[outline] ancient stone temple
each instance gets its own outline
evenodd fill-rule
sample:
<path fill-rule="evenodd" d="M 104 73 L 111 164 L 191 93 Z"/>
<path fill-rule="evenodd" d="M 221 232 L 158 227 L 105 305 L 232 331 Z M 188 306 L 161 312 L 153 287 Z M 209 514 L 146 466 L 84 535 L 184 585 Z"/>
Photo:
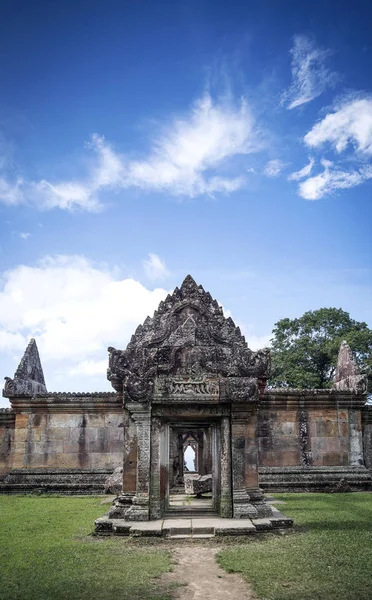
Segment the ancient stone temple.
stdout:
<path fill-rule="evenodd" d="M 189 276 L 159 307 L 155 314 L 138 327 L 125 351 L 110 349 L 108 377 L 117 392 L 124 397 L 124 431 L 123 491 L 110 514 L 130 520 L 158 519 L 168 511 L 170 486 L 184 477 L 184 443 L 188 440 L 196 449 L 197 470 L 199 474 L 211 474 L 211 486 L 214 512 L 223 517 L 263 517 L 271 514 L 271 508 L 264 502 L 258 481 L 258 459 L 257 422 L 258 406 L 268 377 L 270 360 L 268 351 L 254 352 L 250 351 L 242 334 L 230 318 L 226 319 L 220 305 Z"/>
<path fill-rule="evenodd" d="M 48 392 L 36 344 L 32 339 L 13 378 L 6 377 L 3 395 L 10 400 L 11 410 L 0 410 L 0 493 L 38 492 L 89 493 L 118 492 L 118 497 L 109 512 L 109 518 L 127 523 L 153 522 L 167 515 L 181 514 L 189 497 L 194 512 L 230 519 L 259 519 L 275 522 L 272 509 L 265 501 L 262 492 L 372 490 L 372 407 L 366 404 L 366 378 L 360 374 L 347 343 L 341 345 L 338 365 L 333 388 L 320 390 L 266 389 L 270 365 L 269 350 L 252 352 L 231 318 L 225 318 L 220 305 L 189 276 L 160 305 L 154 315 L 139 326 L 124 351 L 109 348 L 108 377 L 115 391 L 90 393 Z M 187 497 L 183 504 L 178 501 L 181 494 Z"/>

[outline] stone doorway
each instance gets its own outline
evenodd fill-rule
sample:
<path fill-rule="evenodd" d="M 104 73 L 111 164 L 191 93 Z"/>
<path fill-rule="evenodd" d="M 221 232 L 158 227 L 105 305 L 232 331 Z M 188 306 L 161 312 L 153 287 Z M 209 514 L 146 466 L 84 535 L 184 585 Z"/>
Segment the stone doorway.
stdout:
<path fill-rule="evenodd" d="M 166 514 L 196 514 L 200 515 L 217 514 L 219 507 L 220 475 L 220 426 L 218 422 L 178 422 L 169 424 L 169 483 L 168 500 L 166 507 Z"/>

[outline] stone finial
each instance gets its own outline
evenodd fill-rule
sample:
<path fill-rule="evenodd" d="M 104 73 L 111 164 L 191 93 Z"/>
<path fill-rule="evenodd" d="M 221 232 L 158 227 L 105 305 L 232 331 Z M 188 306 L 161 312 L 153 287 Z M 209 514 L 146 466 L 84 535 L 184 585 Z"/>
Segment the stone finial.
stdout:
<path fill-rule="evenodd" d="M 338 356 L 338 360 L 334 380 L 333 388 L 342 391 L 352 391 L 356 393 L 365 393 L 367 385 L 367 375 L 360 375 L 360 371 L 355 361 L 350 347 L 345 340 L 341 344 Z"/>
<path fill-rule="evenodd" d="M 43 371 L 37 346 L 35 339 L 32 338 L 29 343 L 16 371 L 13 379 L 6 377 L 5 384 L 3 392 L 3 396 L 7 397 L 24 396 L 32 397 L 40 393 L 47 393 Z"/>

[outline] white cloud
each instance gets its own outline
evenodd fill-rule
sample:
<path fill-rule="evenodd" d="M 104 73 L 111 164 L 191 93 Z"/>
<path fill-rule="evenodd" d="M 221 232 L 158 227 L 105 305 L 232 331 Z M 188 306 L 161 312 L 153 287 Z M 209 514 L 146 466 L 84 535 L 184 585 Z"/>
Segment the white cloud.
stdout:
<path fill-rule="evenodd" d="M 291 173 L 288 177 L 288 181 L 294 180 L 296 181 L 308 176 L 311 172 L 314 164 L 314 159 L 310 158 L 309 160 L 310 162 L 301 169 L 299 171 Z"/>
<path fill-rule="evenodd" d="M 125 347 L 138 324 L 143 322 L 147 315 L 152 315 L 159 303 L 167 294 L 166 290 L 158 288 L 151 291 L 133 279 L 119 279 L 107 267 L 99 267 L 80 256 L 58 256 L 45 259 L 35 266 L 21 265 L 3 274 L 0 296 L 0 352 L 5 357 L 12 353 L 17 357 L 14 364 L 15 369 L 30 338 L 35 336 L 45 370 L 47 385 L 50 390 L 57 389 L 94 390 L 93 385 L 102 389 L 108 388 L 105 375 L 107 364 L 107 347 L 111 345 L 121 348 Z M 12 371 L 1 375 L 13 376 Z"/>
<path fill-rule="evenodd" d="M 285 166 L 287 164 L 278 159 L 273 159 L 275 160 L 270 160 L 267 164 L 264 170 L 264 174 L 269 177 L 277 177 Z"/>
<path fill-rule="evenodd" d="M 301 197 L 308 200 L 318 200 L 330 194 L 336 190 L 350 188 L 361 184 L 367 180 L 372 178 L 372 167 L 364 167 L 359 170 L 349 171 L 345 171 L 333 168 L 333 163 L 322 159 L 324 170 L 322 173 L 305 180 L 299 185 L 298 192 Z"/>
<path fill-rule="evenodd" d="M 233 163 L 233 159 L 261 149 L 261 144 L 255 131 L 254 119 L 244 98 L 237 105 L 230 99 L 215 101 L 206 93 L 192 107 L 188 113 L 165 124 L 160 134 L 152 140 L 149 152 L 140 160 L 133 160 L 116 152 L 103 136 L 93 135 L 88 147 L 95 152 L 96 159 L 86 176 L 72 180 L 52 182 L 47 179 L 36 181 L 25 181 L 20 178 L 13 182 L 4 177 L 0 181 L 0 201 L 9 204 L 31 203 L 41 209 L 51 209 L 57 207 L 68 210 L 79 209 L 90 211 L 100 210 L 103 205 L 100 196 L 103 190 L 115 191 L 131 187 L 192 197 L 203 194 L 230 193 L 244 186 L 244 179 L 240 174 L 239 165 Z"/>
<path fill-rule="evenodd" d="M 0 176 L 0 201 L 7 205 L 15 205 L 23 203 L 25 199 L 24 197 L 23 186 L 24 182 L 20 177 L 13 182 L 7 180 L 6 177 Z"/>
<path fill-rule="evenodd" d="M 107 358 L 102 360 L 85 360 L 81 361 L 72 367 L 68 370 L 68 374 L 73 376 L 78 375 L 89 375 L 87 376 L 95 375 L 102 376 L 102 380 L 104 380 L 108 366 L 108 362 Z"/>
<path fill-rule="evenodd" d="M 355 98 L 345 102 L 341 105 L 332 113 L 328 114 L 305 135 L 304 140 L 307 145 L 311 147 L 318 147 L 326 142 L 330 143 L 335 149 L 339 153 L 345 150 L 350 143 L 359 152 L 366 155 L 372 155 L 372 98 Z"/>
<path fill-rule="evenodd" d="M 160 257 L 156 254 L 150 253 L 148 260 L 144 260 L 143 264 L 145 272 L 148 278 L 152 280 L 162 279 L 170 274 L 164 261 L 162 261 Z"/>
<path fill-rule="evenodd" d="M 248 345 L 251 350 L 256 351 L 270 346 L 270 339 L 272 338 L 272 334 L 264 335 L 259 336 L 254 334 L 248 334 L 247 337 L 247 341 Z"/>
<path fill-rule="evenodd" d="M 327 87 L 332 86 L 335 82 L 337 78 L 336 74 L 327 69 L 325 65 L 326 58 L 330 55 L 330 51 L 316 46 L 315 42 L 309 38 L 303 35 L 296 35 L 294 38 L 294 44 L 291 50 L 292 60 L 292 83 L 289 89 L 285 91 L 282 97 L 282 103 L 288 109 L 292 109 L 302 105 L 311 101 L 323 93 Z"/>
<path fill-rule="evenodd" d="M 29 238 L 31 235 L 31 233 L 27 232 L 21 232 L 19 235 L 20 238 L 25 240 Z"/>

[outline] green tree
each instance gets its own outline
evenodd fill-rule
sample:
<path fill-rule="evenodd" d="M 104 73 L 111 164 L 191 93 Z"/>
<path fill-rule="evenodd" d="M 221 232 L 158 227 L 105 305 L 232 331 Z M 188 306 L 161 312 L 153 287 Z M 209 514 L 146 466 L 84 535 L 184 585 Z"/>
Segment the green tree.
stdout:
<path fill-rule="evenodd" d="M 363 372 L 369 374 L 369 388 L 371 392 L 372 358 L 372 331 L 365 322 L 359 322 L 351 319 L 349 314 L 341 309 L 331 308 L 324 308 L 313 311 L 307 311 L 302 317 L 295 319 L 284 318 L 276 323 L 273 330 L 273 337 L 271 341 L 272 357 L 272 371 L 268 385 L 276 387 L 315 388 L 326 388 L 331 386 L 337 363 L 337 358 L 341 342 L 345 339 L 351 348 L 357 363 Z"/>

